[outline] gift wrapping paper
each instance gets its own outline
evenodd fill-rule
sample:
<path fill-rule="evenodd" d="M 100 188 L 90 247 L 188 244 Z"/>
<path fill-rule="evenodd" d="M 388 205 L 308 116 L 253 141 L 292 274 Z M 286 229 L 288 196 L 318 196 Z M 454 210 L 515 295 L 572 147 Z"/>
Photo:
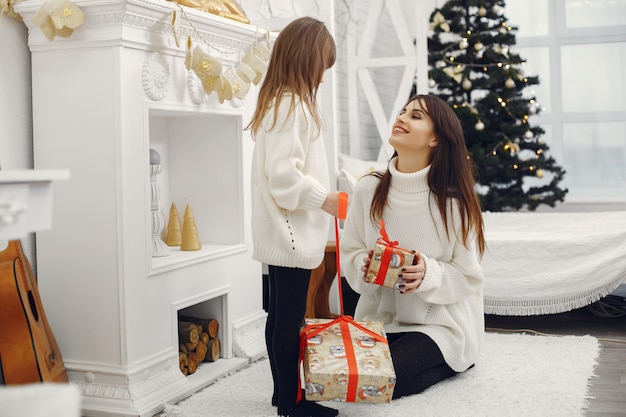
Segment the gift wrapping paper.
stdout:
<path fill-rule="evenodd" d="M 396 379 L 389 348 L 382 322 L 357 322 L 348 316 L 341 316 L 335 320 L 306 318 L 302 331 L 303 369 L 306 400 L 314 401 L 332 400 L 352 402 L 387 403 L 391 401 Z"/>
<path fill-rule="evenodd" d="M 402 268 L 412 265 L 416 254 L 406 249 L 395 246 L 396 242 L 388 242 L 383 239 L 379 239 L 376 244 L 365 279 L 367 282 L 374 283 L 387 287 L 394 288 L 399 278 Z"/>

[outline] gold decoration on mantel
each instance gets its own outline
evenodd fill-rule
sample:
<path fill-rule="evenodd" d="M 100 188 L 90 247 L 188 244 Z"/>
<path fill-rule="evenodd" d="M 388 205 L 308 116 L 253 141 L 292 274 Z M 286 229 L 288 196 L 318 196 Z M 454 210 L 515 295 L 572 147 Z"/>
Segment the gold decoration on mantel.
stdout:
<path fill-rule="evenodd" d="M 1 19 L 1 15 L 6 15 L 18 21 L 22 21 L 22 17 L 18 14 L 14 12 L 13 7 L 13 5 L 18 1 L 16 0 L 0 0 L 0 17 Z"/>
<path fill-rule="evenodd" d="M 32 18 L 33 23 L 40 27 L 47 39 L 51 41 L 57 36 L 67 38 L 73 34 L 74 30 L 81 26 L 84 22 L 84 15 L 81 9 L 70 0 L 50 0 L 41 5 Z"/>
<path fill-rule="evenodd" d="M 184 64 L 186 69 L 193 72 L 196 76 L 188 75 L 188 88 L 192 101 L 196 104 L 201 104 L 205 101 L 199 96 L 203 93 L 195 90 L 198 80 L 207 96 L 215 91 L 221 104 L 228 99 L 235 104 L 244 99 L 248 92 L 251 83 L 258 84 L 267 68 L 271 53 L 271 48 L 269 38 L 269 32 L 265 32 L 265 37 L 260 40 L 255 36 L 254 45 L 249 48 L 244 55 L 244 50 L 230 51 L 222 51 L 207 43 L 189 19 L 182 5 L 189 6 L 190 2 L 169 0 L 178 3 L 179 10 L 172 11 L 170 23 L 177 47 L 180 47 L 181 27 L 181 15 L 185 18 L 189 26 L 205 44 L 223 54 L 233 53 L 243 55 L 238 65 L 223 70 L 221 62 L 198 45 L 194 47 L 191 36 L 187 35 L 186 50 Z"/>
<path fill-rule="evenodd" d="M 206 12 L 243 23 L 249 24 L 250 21 L 242 7 L 234 0 L 169 0 L 174 1 L 182 5 Z"/>

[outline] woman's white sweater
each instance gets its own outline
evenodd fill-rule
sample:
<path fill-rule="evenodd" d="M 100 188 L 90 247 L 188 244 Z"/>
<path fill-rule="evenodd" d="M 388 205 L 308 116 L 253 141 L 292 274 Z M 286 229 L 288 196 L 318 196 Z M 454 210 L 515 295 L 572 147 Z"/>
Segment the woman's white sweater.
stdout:
<path fill-rule="evenodd" d="M 457 372 L 464 371 L 476 361 L 482 341 L 484 330 L 483 293 L 483 276 L 473 234 L 468 249 L 461 242 L 461 226 L 459 208 L 452 200 L 448 205 L 454 214 L 448 219 L 450 238 L 446 236 L 443 221 L 427 183 L 427 176 L 431 166 L 420 171 L 408 174 L 397 171 L 395 158 L 389 165 L 392 181 L 383 218 L 390 240 L 399 242 L 400 247 L 417 251 L 424 260 L 426 268 L 425 278 L 415 292 L 402 295 L 398 290 L 364 282 L 361 268 L 368 251 L 374 248 L 376 240 L 380 237 L 379 225 L 370 221 L 369 213 L 374 190 L 379 180 L 371 175 L 359 179 L 352 197 L 340 244 L 342 271 L 353 289 L 361 295 L 356 308 L 355 319 L 382 321 L 388 333 L 409 332 L 422 332 L 431 337 L 439 346 L 448 365 Z"/>
<path fill-rule="evenodd" d="M 329 234 L 330 216 L 321 209 L 329 189 L 328 166 L 324 142 L 308 110 L 298 100 L 295 111 L 287 115 L 292 93 L 286 93 L 278 110 L 276 125 L 270 129 L 274 120 L 275 106 L 267 113 L 261 127 L 255 136 L 256 141 L 254 149 L 251 171 L 253 258 L 268 265 L 313 269 L 321 264 Z"/>

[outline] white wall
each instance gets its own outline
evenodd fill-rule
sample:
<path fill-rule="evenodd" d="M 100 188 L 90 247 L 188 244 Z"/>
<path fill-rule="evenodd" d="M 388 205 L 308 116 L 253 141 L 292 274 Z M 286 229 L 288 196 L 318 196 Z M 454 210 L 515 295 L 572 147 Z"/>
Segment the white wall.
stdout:
<path fill-rule="evenodd" d="M 25 25 L 5 15 L 0 15 L 0 169 L 6 170 L 15 169 L 33 169 L 32 129 L 30 52 L 27 43 L 27 30 Z M 31 262 L 35 267 L 34 248 L 34 237 L 30 236 L 22 239 L 25 252 Z"/>

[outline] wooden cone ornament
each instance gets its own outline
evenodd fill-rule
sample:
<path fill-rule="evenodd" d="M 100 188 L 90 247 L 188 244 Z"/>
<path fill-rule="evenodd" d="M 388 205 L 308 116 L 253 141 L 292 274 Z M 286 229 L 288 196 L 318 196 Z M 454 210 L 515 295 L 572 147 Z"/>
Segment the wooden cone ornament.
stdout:
<path fill-rule="evenodd" d="M 166 238 L 165 243 L 169 246 L 180 246 L 182 241 L 182 226 L 180 220 L 178 211 L 176 206 L 173 202 L 170 209 Z"/>
<path fill-rule="evenodd" d="M 181 250 L 186 251 L 192 251 L 201 249 L 201 245 L 198 234 L 197 228 L 194 217 L 189 205 L 187 204 L 184 215 L 182 235 Z"/>

